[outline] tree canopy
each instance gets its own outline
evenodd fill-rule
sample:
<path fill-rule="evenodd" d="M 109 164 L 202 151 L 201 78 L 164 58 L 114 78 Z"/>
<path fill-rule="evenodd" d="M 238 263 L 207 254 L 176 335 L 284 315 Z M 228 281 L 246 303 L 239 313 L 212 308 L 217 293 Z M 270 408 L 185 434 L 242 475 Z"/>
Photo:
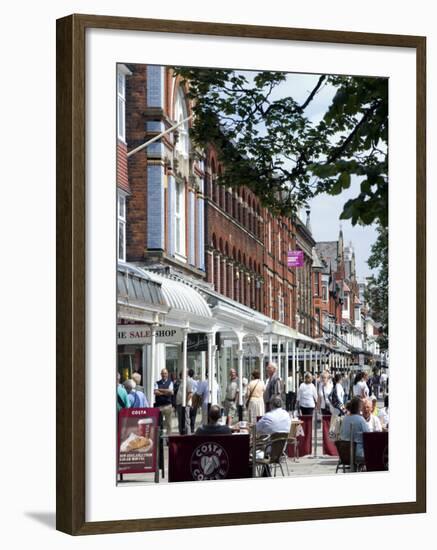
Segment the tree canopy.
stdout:
<path fill-rule="evenodd" d="M 287 73 L 264 71 L 250 73 L 230 70 L 176 67 L 175 71 L 187 85 L 188 96 L 192 100 L 194 119 L 191 136 L 195 144 L 203 148 L 213 144 L 224 169 L 216 182 L 227 187 L 246 186 L 253 190 L 264 205 L 277 214 L 289 215 L 319 193 L 339 194 L 351 185 L 351 175 L 360 177 L 360 194 L 345 203 L 341 218 L 366 225 L 376 222 L 386 228 L 388 221 L 387 141 L 388 137 L 388 81 L 384 78 L 320 75 L 304 102 L 299 102 L 290 95 L 281 95 L 279 86 L 287 81 Z M 335 90 L 331 103 L 318 121 L 314 122 L 308 115 L 308 109 L 321 89 L 328 84 Z"/>
<path fill-rule="evenodd" d="M 387 349 L 388 345 L 388 326 L 389 322 L 388 301 L 388 229 L 378 225 L 377 231 L 378 235 L 376 242 L 372 245 L 371 254 L 368 260 L 368 266 L 374 270 L 377 270 L 377 274 L 372 275 L 368 283 L 366 294 L 366 298 L 369 304 L 371 314 L 374 319 L 382 324 L 379 339 L 380 346 L 382 350 Z"/>

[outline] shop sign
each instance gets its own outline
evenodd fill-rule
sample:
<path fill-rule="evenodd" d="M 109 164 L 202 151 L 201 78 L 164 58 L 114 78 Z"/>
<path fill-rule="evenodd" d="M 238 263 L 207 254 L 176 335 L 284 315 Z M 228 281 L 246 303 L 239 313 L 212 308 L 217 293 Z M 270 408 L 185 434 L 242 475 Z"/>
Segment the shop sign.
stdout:
<path fill-rule="evenodd" d="M 160 412 L 158 408 L 124 408 L 119 411 L 118 432 L 118 473 L 122 474 L 131 473 L 146 473 L 155 472 L 157 468 L 157 458 L 159 443 L 159 418 Z"/>
<path fill-rule="evenodd" d="M 189 333 L 187 336 L 187 352 L 200 352 L 208 350 L 208 337 L 207 333 Z M 220 333 L 217 332 L 215 336 L 215 344 L 218 350 L 220 349 Z"/>
<path fill-rule="evenodd" d="M 151 343 L 151 325 L 117 325 L 117 342 L 119 345 L 128 344 L 137 344 L 142 345 Z M 182 329 L 171 327 L 161 326 L 156 329 L 156 343 L 179 343 L 183 341 Z"/>
<path fill-rule="evenodd" d="M 293 251 L 288 251 L 287 256 L 287 266 L 290 267 L 303 267 L 304 265 L 304 255 L 303 251 L 299 250 L 291 250 Z"/>

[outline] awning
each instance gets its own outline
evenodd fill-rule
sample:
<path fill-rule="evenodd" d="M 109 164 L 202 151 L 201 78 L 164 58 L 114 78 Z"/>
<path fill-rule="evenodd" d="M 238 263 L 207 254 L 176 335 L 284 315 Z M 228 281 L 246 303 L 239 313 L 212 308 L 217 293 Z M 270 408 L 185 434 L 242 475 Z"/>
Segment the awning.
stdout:
<path fill-rule="evenodd" d="M 218 331 L 222 332 L 229 331 L 234 334 L 241 333 L 241 335 L 252 335 L 261 338 L 269 319 L 259 312 L 232 299 L 222 295 L 211 289 L 203 288 L 199 290 L 206 298 L 211 309 Z"/>
<path fill-rule="evenodd" d="M 201 294 L 192 286 L 181 281 L 160 275 L 154 272 L 146 271 L 151 280 L 161 285 L 161 290 L 169 310 L 166 316 L 166 324 L 170 326 L 186 327 L 193 331 L 208 332 L 213 328 L 214 322 L 211 310 L 207 302 Z"/>
<path fill-rule="evenodd" d="M 293 339 L 298 339 L 299 333 L 294 329 L 284 324 L 274 320 L 270 320 L 270 325 L 266 328 L 265 333 L 270 334 L 277 336 L 282 337 Z"/>
<path fill-rule="evenodd" d="M 117 295 L 118 315 L 119 319 L 149 323 L 157 322 L 159 318 L 166 314 L 169 309 L 161 288 L 161 284 L 155 281 L 143 270 L 129 264 L 119 262 L 117 268 Z"/>

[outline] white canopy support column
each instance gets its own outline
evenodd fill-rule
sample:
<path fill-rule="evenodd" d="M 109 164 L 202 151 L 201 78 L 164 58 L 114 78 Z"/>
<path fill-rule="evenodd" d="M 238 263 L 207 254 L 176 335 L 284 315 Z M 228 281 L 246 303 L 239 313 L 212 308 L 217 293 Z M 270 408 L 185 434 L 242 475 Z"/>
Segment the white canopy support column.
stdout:
<path fill-rule="evenodd" d="M 277 373 L 279 378 L 283 380 L 281 370 L 282 370 L 281 345 L 281 340 L 279 336 L 277 338 Z"/>
<path fill-rule="evenodd" d="M 153 324 L 151 327 L 151 333 L 150 356 L 150 363 L 148 371 L 149 379 L 149 393 L 148 397 L 149 405 L 153 407 L 154 399 L 154 389 L 156 357 L 156 333 L 157 325 Z M 143 357 L 147 356 L 143 351 Z M 143 373 L 145 372 L 143 367 Z M 143 347 L 146 348 L 146 346 Z"/>
<path fill-rule="evenodd" d="M 271 334 L 270 333 L 268 340 L 268 358 L 269 362 L 273 362 L 272 352 L 273 342 L 273 338 Z"/>
<path fill-rule="evenodd" d="M 292 341 L 292 379 L 293 391 L 296 392 L 297 390 L 297 379 L 296 358 L 296 341 L 294 338 Z"/>
<path fill-rule="evenodd" d="M 263 366 L 264 360 L 264 352 L 260 352 L 258 356 L 259 358 L 259 364 L 260 380 L 263 381 L 264 381 L 264 370 Z"/>
<path fill-rule="evenodd" d="M 182 350 L 182 387 L 183 391 L 182 398 L 182 407 L 186 407 L 187 403 L 186 402 L 187 375 L 187 344 L 188 328 L 182 328 L 183 335 Z"/>
<path fill-rule="evenodd" d="M 264 356 L 264 340 L 262 335 L 260 336 L 256 336 L 257 342 L 258 342 L 259 350 L 260 350 L 258 354 L 259 364 L 260 380 L 264 382 L 264 370 L 263 366 Z M 256 366 L 256 362 L 255 360 L 255 364 Z"/>
<path fill-rule="evenodd" d="M 201 380 L 205 380 L 206 378 L 206 353 L 205 351 L 201 351 L 200 354 L 200 364 L 201 376 Z"/>
<path fill-rule="evenodd" d="M 209 398 L 210 396 L 209 402 L 211 402 L 212 391 L 213 371 L 213 347 L 215 340 L 215 332 L 211 332 L 207 334 L 208 344 L 208 384 Z"/>
<path fill-rule="evenodd" d="M 309 368 L 312 374 L 314 374 L 313 356 L 312 351 L 312 347 L 310 347 L 309 352 Z"/>
<path fill-rule="evenodd" d="M 243 357 L 244 351 L 240 346 L 237 351 L 238 365 L 238 378 L 239 396 L 238 403 L 239 407 L 238 408 L 239 420 L 242 420 L 243 396 L 243 380 L 242 382 L 243 374 Z"/>
<path fill-rule="evenodd" d="M 302 349 L 303 353 L 303 365 L 304 373 L 307 372 L 307 351 L 305 345 Z"/>
<path fill-rule="evenodd" d="M 211 389 L 210 394 L 211 398 L 210 403 L 214 405 L 217 405 L 216 393 L 214 390 L 214 382 L 217 376 L 217 373 L 220 367 L 220 354 L 218 353 L 218 349 L 215 343 L 212 347 L 212 356 L 213 358 L 212 363 L 213 369 L 212 367 L 210 386 Z"/>
<path fill-rule="evenodd" d="M 288 363 L 289 365 L 289 341 L 287 338 L 285 341 L 285 392 L 287 393 L 293 390 L 289 387 Z"/>

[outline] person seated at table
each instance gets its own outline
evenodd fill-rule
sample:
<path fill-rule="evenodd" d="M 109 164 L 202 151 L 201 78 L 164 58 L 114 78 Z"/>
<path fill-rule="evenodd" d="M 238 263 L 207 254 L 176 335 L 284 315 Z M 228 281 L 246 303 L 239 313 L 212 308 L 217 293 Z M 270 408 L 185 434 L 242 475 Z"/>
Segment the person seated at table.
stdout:
<path fill-rule="evenodd" d="M 379 416 L 379 411 L 377 403 L 377 397 L 374 395 L 373 394 L 370 398 L 372 402 L 372 406 L 371 413 L 375 416 Z"/>
<path fill-rule="evenodd" d="M 388 429 L 389 423 L 389 397 L 387 393 L 384 398 L 384 408 L 380 409 L 378 417 L 381 423 L 383 429 Z"/>
<path fill-rule="evenodd" d="M 370 432 L 381 432 L 382 430 L 381 424 L 379 418 L 372 414 L 372 399 L 364 399 L 362 405 L 362 415 L 368 426 Z"/>
<path fill-rule="evenodd" d="M 340 434 L 340 440 L 350 441 L 352 432 L 353 436 L 353 440 L 356 444 L 356 457 L 360 458 L 364 457 L 363 437 L 363 433 L 370 431 L 367 423 L 361 414 L 362 400 L 356 396 L 351 399 L 349 403 L 349 413 L 343 419 Z"/>
<path fill-rule="evenodd" d="M 287 433 L 290 431 L 291 419 L 287 411 L 284 410 L 282 400 L 279 396 L 276 395 L 271 397 L 270 402 L 269 400 L 270 409 L 256 424 L 256 435 L 268 435 L 274 433 Z"/>
<path fill-rule="evenodd" d="M 218 423 L 221 417 L 221 409 L 216 405 L 211 405 L 208 415 L 208 423 L 201 426 L 196 430 L 195 435 L 221 435 L 232 434 L 231 428 L 227 425 L 223 425 Z"/>

